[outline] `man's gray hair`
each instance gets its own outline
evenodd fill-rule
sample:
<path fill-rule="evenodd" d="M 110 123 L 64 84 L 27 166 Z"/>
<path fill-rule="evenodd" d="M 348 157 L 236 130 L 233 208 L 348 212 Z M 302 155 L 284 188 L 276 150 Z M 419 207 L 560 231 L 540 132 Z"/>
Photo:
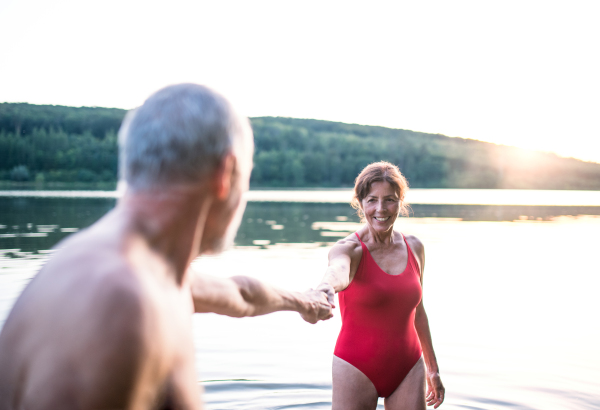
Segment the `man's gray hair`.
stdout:
<path fill-rule="evenodd" d="M 244 140 L 244 134 L 251 133 L 247 118 L 239 116 L 228 101 L 221 95 L 207 87 L 195 84 L 180 84 L 166 87 L 158 91 L 148 98 L 141 107 L 129 112 L 125 118 L 119 132 L 120 164 L 120 176 L 132 190 L 143 190 L 154 187 L 165 187 L 174 183 L 196 183 L 215 169 L 226 154 L 235 150 L 235 146 Z"/>

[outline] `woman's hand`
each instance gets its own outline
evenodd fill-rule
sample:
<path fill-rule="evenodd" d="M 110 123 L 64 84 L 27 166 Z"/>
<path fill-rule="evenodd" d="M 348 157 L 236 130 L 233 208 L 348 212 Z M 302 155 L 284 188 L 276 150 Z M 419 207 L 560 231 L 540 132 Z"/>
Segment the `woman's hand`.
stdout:
<path fill-rule="evenodd" d="M 445 394 L 445 389 L 442 383 L 441 378 L 438 372 L 427 372 L 427 389 L 426 396 L 427 406 L 433 406 L 435 410 L 441 405 L 444 400 Z"/>

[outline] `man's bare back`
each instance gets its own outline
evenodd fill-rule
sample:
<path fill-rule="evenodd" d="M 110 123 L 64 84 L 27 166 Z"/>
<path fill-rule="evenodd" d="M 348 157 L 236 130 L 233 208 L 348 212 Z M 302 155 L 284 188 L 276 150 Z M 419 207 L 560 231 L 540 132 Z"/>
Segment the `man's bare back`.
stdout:
<path fill-rule="evenodd" d="M 196 380 L 191 323 L 192 312 L 212 312 L 237 317 L 260 315 L 282 310 L 298 311 L 310 323 L 330 318 L 332 305 L 327 300 L 326 291 L 288 292 L 271 287 L 249 277 L 215 278 L 189 270 L 190 261 L 202 254 L 219 252 L 233 236 L 244 205 L 242 195 L 248 188 L 252 156 L 251 133 L 223 98 L 207 88 L 188 84 L 164 88 L 148 99 L 131 120 L 126 118 L 121 132 L 125 133 L 125 178 L 130 187 L 113 210 L 94 225 L 59 244 L 59 249 L 19 297 L 0 334 L 0 409 L 149 409 L 167 407 L 184 409 L 201 408 L 200 389 Z M 234 145 L 223 145 L 214 135 L 227 139 L 231 132 L 241 141 Z"/>
<path fill-rule="evenodd" d="M 195 382 L 194 357 L 190 324 L 193 305 L 189 286 L 179 287 L 168 272 L 169 268 L 147 245 L 143 239 L 119 225 L 115 215 L 109 215 L 96 225 L 62 244 L 62 249 L 44 267 L 19 298 L 3 329 L 0 346 L 7 354 L 0 354 L 0 408 L 18 407 L 23 408 L 120 408 L 144 409 L 156 407 L 170 393 L 170 399 L 177 399 L 182 408 L 199 408 L 198 386 Z M 12 386 L 22 386 L 19 391 Z"/>

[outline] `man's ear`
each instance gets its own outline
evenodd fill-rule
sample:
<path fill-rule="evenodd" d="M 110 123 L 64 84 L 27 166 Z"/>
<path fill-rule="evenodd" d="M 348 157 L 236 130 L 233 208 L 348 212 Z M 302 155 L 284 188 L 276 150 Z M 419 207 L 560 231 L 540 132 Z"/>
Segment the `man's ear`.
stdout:
<path fill-rule="evenodd" d="M 213 179 L 214 192 L 217 199 L 222 200 L 226 199 L 230 194 L 234 179 L 234 174 L 236 166 L 236 158 L 232 152 L 228 152 L 223 158 L 218 166 Z"/>

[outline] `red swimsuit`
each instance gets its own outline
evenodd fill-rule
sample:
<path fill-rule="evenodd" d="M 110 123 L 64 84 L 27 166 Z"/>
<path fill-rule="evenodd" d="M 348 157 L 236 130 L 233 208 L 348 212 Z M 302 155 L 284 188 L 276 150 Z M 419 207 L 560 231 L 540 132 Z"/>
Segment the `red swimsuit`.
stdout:
<path fill-rule="evenodd" d="M 418 361 L 422 353 L 420 342 L 414 324 L 416 307 L 421 302 L 422 292 L 418 264 L 407 242 L 408 260 L 406 268 L 400 275 L 388 275 L 375 262 L 366 246 L 357 235 L 362 247 L 362 257 L 356 275 L 348 287 L 338 295 L 342 322 L 342 326 L 333 354 L 354 366 L 368 377 L 375 387 L 380 397 L 387 397 L 391 395 Z"/>

